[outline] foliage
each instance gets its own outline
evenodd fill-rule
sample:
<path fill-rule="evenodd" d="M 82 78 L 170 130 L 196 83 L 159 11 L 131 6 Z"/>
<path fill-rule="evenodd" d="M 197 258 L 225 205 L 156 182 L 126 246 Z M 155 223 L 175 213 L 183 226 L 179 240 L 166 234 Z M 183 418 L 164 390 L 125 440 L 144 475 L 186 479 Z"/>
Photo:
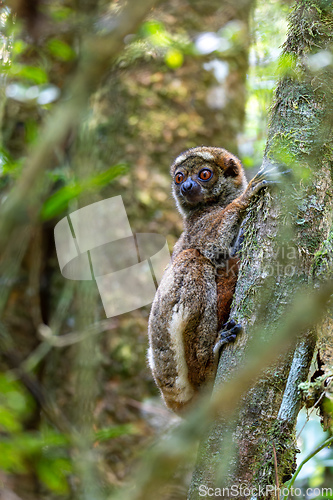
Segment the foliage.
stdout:
<path fill-rule="evenodd" d="M 0 374 L 0 430 L 1 434 L 0 443 L 0 468 L 4 471 L 16 474 L 24 474 L 32 469 L 36 471 L 41 481 L 52 490 L 59 493 L 64 493 L 68 491 L 67 477 L 72 472 L 72 466 L 68 456 L 68 439 L 62 434 L 55 432 L 51 427 L 45 427 L 39 431 L 28 431 L 24 429 L 24 423 L 33 416 L 35 409 L 34 401 L 21 384 L 8 374 Z"/>
<path fill-rule="evenodd" d="M 72 180 L 72 182 L 59 189 L 47 199 L 43 206 L 41 213 L 42 219 L 46 220 L 54 217 L 62 213 L 67 209 L 69 204 L 72 200 L 77 198 L 84 192 L 88 192 L 99 191 L 104 186 L 109 184 L 118 177 L 125 174 L 128 170 L 127 165 L 114 165 L 109 169 L 97 175 L 92 176 L 87 179 L 78 181 Z M 60 175 L 63 180 L 63 173 L 57 173 L 52 173 L 52 177 L 55 181 Z"/>

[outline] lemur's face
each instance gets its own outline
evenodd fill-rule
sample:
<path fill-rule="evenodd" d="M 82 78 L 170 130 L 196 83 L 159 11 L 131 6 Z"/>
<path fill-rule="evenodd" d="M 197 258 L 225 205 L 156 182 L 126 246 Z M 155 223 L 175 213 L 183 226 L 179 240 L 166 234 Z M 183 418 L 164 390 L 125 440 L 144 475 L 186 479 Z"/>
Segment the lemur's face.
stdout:
<path fill-rule="evenodd" d="M 186 213 L 207 204 L 215 204 L 223 205 L 223 200 L 229 198 L 231 193 L 235 193 L 235 198 L 244 188 L 244 175 L 240 160 L 222 148 L 216 148 L 201 147 L 194 148 L 183 153 L 176 159 L 171 168 L 171 174 L 174 180 L 173 187 L 173 191 L 178 207 L 182 213 Z"/>

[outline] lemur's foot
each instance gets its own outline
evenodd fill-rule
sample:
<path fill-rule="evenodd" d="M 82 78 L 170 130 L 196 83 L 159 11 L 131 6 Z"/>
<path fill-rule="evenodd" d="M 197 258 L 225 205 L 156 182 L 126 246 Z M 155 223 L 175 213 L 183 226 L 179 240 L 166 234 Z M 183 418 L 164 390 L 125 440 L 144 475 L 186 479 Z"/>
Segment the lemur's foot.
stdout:
<path fill-rule="evenodd" d="M 218 359 L 220 355 L 220 352 L 224 345 L 234 342 L 238 334 L 242 332 L 242 327 L 240 324 L 236 324 L 235 320 L 230 320 L 222 326 L 222 328 L 218 335 L 216 343 L 213 350 L 215 357 Z"/>

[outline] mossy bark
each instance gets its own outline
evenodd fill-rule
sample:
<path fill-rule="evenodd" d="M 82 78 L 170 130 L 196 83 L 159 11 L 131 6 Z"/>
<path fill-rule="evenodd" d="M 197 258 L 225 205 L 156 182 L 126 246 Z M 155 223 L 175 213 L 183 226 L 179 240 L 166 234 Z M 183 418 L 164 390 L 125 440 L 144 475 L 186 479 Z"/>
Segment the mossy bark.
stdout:
<path fill-rule="evenodd" d="M 333 37 L 333 11 L 331 2 L 298 0 L 292 10 L 288 35 L 282 58 L 286 70 L 276 89 L 263 165 L 282 164 L 293 170 L 293 182 L 285 175 L 280 189 L 265 192 L 249 210 L 244 225 L 245 238 L 242 253 L 241 271 L 234 299 L 231 316 L 243 325 L 244 332 L 233 346 L 228 347 L 221 356 L 215 389 L 237 375 L 237 371 L 247 360 L 249 344 L 266 342 L 279 332 L 279 325 L 297 295 L 309 292 L 332 274 L 330 249 L 333 199 L 332 180 L 333 152 L 332 118 L 333 114 L 332 65 L 320 65 L 321 58 L 330 53 Z M 315 331 L 299 331 L 296 341 L 280 349 L 285 352 L 262 374 L 249 391 L 244 394 L 232 419 L 223 416 L 215 422 L 201 446 L 189 496 L 191 500 L 199 498 L 199 485 L 221 489 L 220 496 L 233 499 L 231 487 L 238 488 L 236 498 L 246 498 L 245 486 L 252 489 L 256 498 L 277 498 L 275 490 L 267 494 L 266 487 L 280 486 L 293 475 L 296 459 L 295 422 L 302 403 L 299 384 L 307 380 L 315 348 Z M 331 324 L 326 321 L 325 343 L 330 342 Z M 325 364 L 332 365 L 332 360 L 328 359 Z"/>

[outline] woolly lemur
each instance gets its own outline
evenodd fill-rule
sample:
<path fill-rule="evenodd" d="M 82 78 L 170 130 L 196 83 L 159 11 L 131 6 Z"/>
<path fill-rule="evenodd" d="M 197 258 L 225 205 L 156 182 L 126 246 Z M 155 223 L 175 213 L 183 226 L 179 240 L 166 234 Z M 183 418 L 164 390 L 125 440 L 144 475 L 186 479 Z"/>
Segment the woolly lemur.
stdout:
<path fill-rule="evenodd" d="M 175 246 L 171 261 L 164 274 L 155 296 L 150 315 L 148 331 L 150 346 L 148 356 L 153 375 L 167 406 L 177 413 L 181 413 L 193 403 L 201 388 L 214 378 L 217 366 L 219 346 L 234 340 L 241 328 L 232 321 L 228 322 L 220 332 L 222 325 L 227 322 L 237 279 L 239 260 L 234 250 L 239 229 L 247 207 L 255 194 L 268 183 L 261 171 L 248 184 L 240 160 L 225 149 L 214 147 L 197 147 L 184 152 L 171 164 L 171 175 L 173 179 L 173 193 L 178 208 L 184 219 L 184 231 Z"/>

